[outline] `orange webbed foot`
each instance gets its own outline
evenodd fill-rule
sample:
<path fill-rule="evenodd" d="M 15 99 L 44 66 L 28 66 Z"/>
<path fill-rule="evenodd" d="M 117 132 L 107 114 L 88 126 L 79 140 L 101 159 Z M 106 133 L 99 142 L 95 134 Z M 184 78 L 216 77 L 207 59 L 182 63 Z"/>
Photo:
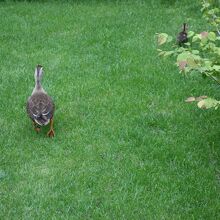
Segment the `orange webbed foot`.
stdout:
<path fill-rule="evenodd" d="M 39 133 L 41 129 L 42 128 L 38 127 L 38 126 L 33 120 L 34 131 L 35 129 L 36 133 Z"/>
<path fill-rule="evenodd" d="M 47 132 L 47 136 L 51 138 L 55 136 L 55 133 L 53 129 L 50 129 L 48 133 Z"/>
<path fill-rule="evenodd" d="M 48 133 L 46 134 L 50 137 L 54 137 L 55 135 L 53 128 L 53 116 L 50 120 L 50 129 Z"/>
<path fill-rule="evenodd" d="M 35 127 L 35 131 L 38 133 L 39 133 L 41 129 L 39 127 Z"/>

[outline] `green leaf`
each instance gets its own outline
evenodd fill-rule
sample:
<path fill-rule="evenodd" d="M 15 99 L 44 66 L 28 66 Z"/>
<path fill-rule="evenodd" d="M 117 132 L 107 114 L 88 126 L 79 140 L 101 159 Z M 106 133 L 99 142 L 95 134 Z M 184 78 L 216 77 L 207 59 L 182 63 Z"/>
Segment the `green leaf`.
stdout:
<path fill-rule="evenodd" d="M 220 65 L 213 65 L 213 67 L 212 68 L 216 71 L 220 71 Z"/>
<path fill-rule="evenodd" d="M 215 47 L 217 48 L 215 48 L 215 53 L 220 56 L 220 48 Z"/>
<path fill-rule="evenodd" d="M 185 61 L 190 57 L 190 53 L 187 51 L 185 52 L 180 53 L 177 57 L 177 61 L 184 61 L 185 59 Z"/>
<path fill-rule="evenodd" d="M 169 56 L 173 54 L 175 52 L 173 51 L 165 51 L 164 56 Z"/>
<path fill-rule="evenodd" d="M 199 51 L 197 50 L 192 50 L 192 53 L 195 54 L 199 54 Z"/>
<path fill-rule="evenodd" d="M 199 40 L 200 39 L 202 39 L 198 36 L 200 35 L 195 35 L 194 37 L 193 35 L 192 42 L 195 42 Z"/>
<path fill-rule="evenodd" d="M 206 31 L 204 31 L 200 33 L 200 35 L 201 39 L 206 38 L 207 38 L 209 33 Z"/>
<path fill-rule="evenodd" d="M 164 56 L 165 52 L 166 51 L 162 51 L 157 55 L 162 56 Z"/>
<path fill-rule="evenodd" d="M 183 47 L 179 47 L 177 50 L 177 52 L 181 53 L 187 50 Z"/>
<path fill-rule="evenodd" d="M 209 40 L 212 41 L 216 41 L 216 34 L 213 32 L 209 32 L 208 37 Z"/>
<path fill-rule="evenodd" d="M 190 31 L 189 30 L 187 37 L 188 35 L 188 38 L 192 37 L 195 33 L 196 32 Z"/>
<path fill-rule="evenodd" d="M 161 45 L 167 42 L 168 36 L 169 35 L 165 33 L 162 33 L 158 34 L 157 38 L 158 36 L 157 40 L 159 45 Z"/>
<path fill-rule="evenodd" d="M 201 38 L 201 43 L 204 44 L 200 46 L 204 46 L 208 41 L 208 38 Z"/>
<path fill-rule="evenodd" d="M 206 99 L 204 99 L 198 102 L 198 104 L 197 104 L 199 108 L 203 109 L 216 108 L 219 106 L 220 102 L 220 101 L 214 100 L 216 99 L 208 98 Z"/>
<path fill-rule="evenodd" d="M 179 61 L 176 62 L 178 63 L 176 63 L 179 68 L 180 71 L 186 71 L 187 63 L 187 61 L 183 60 Z"/>
<path fill-rule="evenodd" d="M 187 61 L 183 60 L 181 61 L 179 61 L 176 63 L 179 68 L 180 71 L 186 71 L 187 65 Z"/>
<path fill-rule="evenodd" d="M 188 103 L 196 101 L 196 98 L 194 97 L 188 97 L 185 101 L 185 102 L 189 102 Z"/>
<path fill-rule="evenodd" d="M 210 3 L 206 2 L 205 1 L 202 5 L 204 9 L 210 7 Z"/>
<path fill-rule="evenodd" d="M 208 97 L 204 95 L 202 96 L 196 97 L 195 100 L 199 102 L 200 101 L 204 99 L 207 99 Z"/>
<path fill-rule="evenodd" d="M 168 36 L 167 38 L 167 42 L 171 42 L 173 39 L 173 37 L 172 36 Z"/>
<path fill-rule="evenodd" d="M 157 55 L 161 56 L 165 56 L 163 57 L 168 56 L 169 56 L 175 53 L 173 52 L 175 51 L 165 51 L 158 49 L 156 50 L 160 53 Z"/>
<path fill-rule="evenodd" d="M 194 58 L 193 57 L 189 57 L 188 59 L 187 57 L 187 63 L 189 67 L 193 68 L 197 67 L 197 63 L 196 63 Z"/>
<path fill-rule="evenodd" d="M 210 60 L 205 60 L 204 65 L 207 67 L 211 67 L 212 63 Z"/>
<path fill-rule="evenodd" d="M 210 15 L 214 15 L 215 13 L 215 11 L 216 10 L 212 9 L 208 11 L 209 16 Z"/>
<path fill-rule="evenodd" d="M 184 43 L 185 45 L 190 46 L 190 42 L 186 42 L 188 43 Z"/>

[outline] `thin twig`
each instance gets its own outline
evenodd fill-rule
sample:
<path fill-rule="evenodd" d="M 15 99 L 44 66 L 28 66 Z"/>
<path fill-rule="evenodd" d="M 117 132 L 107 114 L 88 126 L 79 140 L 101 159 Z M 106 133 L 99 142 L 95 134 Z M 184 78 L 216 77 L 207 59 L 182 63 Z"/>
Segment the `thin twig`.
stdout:
<path fill-rule="evenodd" d="M 210 77 L 216 82 L 220 85 L 220 81 L 210 74 L 209 73 L 205 73 Z"/>

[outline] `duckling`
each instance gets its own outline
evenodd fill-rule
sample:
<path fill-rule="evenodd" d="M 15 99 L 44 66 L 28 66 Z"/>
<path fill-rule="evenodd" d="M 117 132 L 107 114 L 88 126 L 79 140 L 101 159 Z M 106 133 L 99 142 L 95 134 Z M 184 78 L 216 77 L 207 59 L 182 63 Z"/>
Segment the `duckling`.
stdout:
<path fill-rule="evenodd" d="M 26 109 L 27 107 L 27 113 L 33 122 L 34 128 L 36 132 L 40 132 L 40 126 L 44 126 L 50 123 L 50 129 L 47 134 L 50 137 L 54 137 L 55 133 L 54 134 L 53 123 L 53 118 L 54 114 L 55 106 L 50 96 L 46 93 L 41 84 L 41 81 L 43 73 L 43 68 L 41 65 L 37 65 L 35 69 L 35 75 L 34 73 L 35 79 L 35 86 L 31 95 L 28 99 Z"/>
<path fill-rule="evenodd" d="M 188 42 L 187 33 L 187 25 L 185 22 L 183 25 L 183 30 L 178 34 L 177 38 L 177 42 L 179 46 L 182 46 L 183 44 Z"/>

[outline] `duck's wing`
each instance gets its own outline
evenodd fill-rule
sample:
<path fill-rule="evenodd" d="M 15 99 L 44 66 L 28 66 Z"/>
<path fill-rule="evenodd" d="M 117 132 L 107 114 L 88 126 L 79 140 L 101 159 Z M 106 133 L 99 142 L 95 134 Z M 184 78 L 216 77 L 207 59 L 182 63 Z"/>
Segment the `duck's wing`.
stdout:
<path fill-rule="evenodd" d="M 52 100 L 48 95 L 44 94 L 35 94 L 30 97 L 29 98 L 27 102 L 27 112 L 31 119 L 40 125 L 44 125 L 48 124 L 50 120 L 53 116 L 55 106 Z"/>

